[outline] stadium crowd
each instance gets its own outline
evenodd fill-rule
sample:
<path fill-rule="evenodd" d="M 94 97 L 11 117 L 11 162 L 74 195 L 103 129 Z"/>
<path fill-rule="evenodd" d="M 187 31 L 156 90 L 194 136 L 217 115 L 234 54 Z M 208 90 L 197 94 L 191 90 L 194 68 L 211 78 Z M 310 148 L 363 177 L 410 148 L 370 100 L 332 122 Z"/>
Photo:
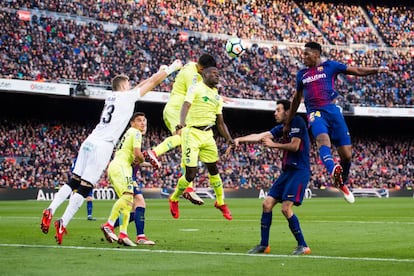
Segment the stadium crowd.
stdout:
<path fill-rule="evenodd" d="M 51 82 L 84 81 L 92 85 L 109 85 L 113 76 L 124 71 L 136 83 L 154 73 L 161 64 L 168 64 L 172 59 L 195 60 L 204 51 L 215 54 L 221 70 L 220 94 L 230 97 L 263 100 L 291 98 L 295 88 L 295 75 L 301 64 L 302 49 L 296 44 L 312 40 L 324 44 L 324 57 L 337 60 L 352 65 L 375 66 L 388 65 L 396 75 L 376 75 L 363 78 L 341 77 L 336 86 L 344 100 L 354 105 L 396 107 L 414 106 L 413 88 L 414 62 L 414 7 L 371 5 L 361 6 L 344 3 L 335 6 L 331 3 L 287 0 L 269 1 L 260 0 L 250 1 L 199 0 L 125 1 L 7 0 L 0 2 L 0 78 L 8 78 Z M 92 126 L 66 122 L 14 121 L 2 120 L 0 126 L 0 186 L 18 189 L 41 187 L 54 188 L 67 181 L 74 155 Z M 395 142 L 395 138 L 354 137 L 354 160 L 350 180 L 352 187 L 414 187 L 414 151 L 412 138 Z M 270 151 L 248 143 L 243 149 L 220 161 L 224 185 L 235 189 L 268 187 L 280 173 L 280 158 Z M 181 174 L 179 163 L 180 151 L 176 150 L 161 157 L 163 166 L 160 170 L 144 169 L 140 172 L 145 187 L 173 187 Z M 245 39 L 249 46 L 246 53 L 237 59 L 230 59 L 223 50 L 227 36 L 238 36 Z M 317 188 L 331 185 L 314 147 L 312 154 L 312 186 Z M 144 149 L 160 142 L 167 133 L 154 127 L 145 137 Z M 156 88 L 160 91 L 171 91 L 172 81 L 172 77 Z M 196 178 L 198 187 L 208 185 L 205 171 Z M 31 10 L 28 22 L 19 17 L 18 10 Z M 107 177 L 103 176 L 99 185 L 108 186 Z M 224 152 L 225 143 L 219 140 L 220 151 Z M 340 47 L 357 44 L 361 47 Z"/>
<path fill-rule="evenodd" d="M 366 15 L 356 6 L 344 4 L 332 8 L 331 4 L 306 2 L 297 4 L 292 1 L 257 1 L 238 6 L 237 1 L 185 1 L 88 1 L 64 3 L 58 0 L 42 1 L 4 1 L 0 16 L 0 53 L 2 57 L 0 77 L 53 82 L 71 80 L 108 85 L 115 74 L 126 71 L 135 83 L 156 71 L 160 64 L 165 64 L 178 57 L 186 61 L 196 59 L 201 52 L 208 51 L 216 55 L 222 70 L 221 94 L 232 97 L 265 100 L 274 100 L 280 98 L 290 98 L 294 91 L 296 71 L 300 68 L 302 49 L 296 46 L 260 43 L 263 39 L 279 42 L 302 42 L 314 39 L 325 44 L 325 57 L 356 65 L 370 66 L 387 65 L 395 72 L 395 76 L 385 75 L 362 78 L 341 78 L 336 85 L 345 100 L 355 105 L 397 107 L 413 106 L 412 84 L 414 50 L 409 51 L 396 48 L 375 48 L 381 42 L 379 38 L 394 46 L 393 42 L 385 36 L 391 31 L 402 44 L 397 46 L 411 46 L 413 31 L 408 23 L 413 19 L 412 8 L 392 7 L 394 18 L 387 18 L 387 7 L 365 7 Z M 217 34 L 235 35 L 252 39 L 248 52 L 237 59 L 230 59 L 223 50 L 226 39 Z M 16 10 L 23 8 L 34 9 L 30 21 L 20 20 Z M 363 43 L 367 46 L 357 50 L 332 46 L 344 44 Z M 170 92 L 172 82 L 166 82 L 156 89 Z M 120 24 L 115 28 L 109 28 L 105 22 Z M 192 33 L 182 36 L 182 31 L 196 31 L 202 33 Z M 371 18 L 376 30 L 368 22 Z M 45 15 L 44 10 L 52 11 Z"/>
<path fill-rule="evenodd" d="M 93 126 L 70 122 L 43 122 L 28 119 L 24 121 L 18 120 L 2 120 L 0 126 L 0 183 L 0 187 L 6 187 L 16 189 L 39 188 L 57 188 L 62 184 L 66 182 L 71 172 L 70 168 L 79 146 Z M 414 142 L 412 138 L 378 137 L 354 137 L 354 155 L 350 178 L 350 183 L 353 188 L 414 188 Z M 281 157 L 276 153 L 259 145 L 249 144 L 244 144 L 227 157 L 222 155 L 219 165 L 225 188 L 244 189 L 253 189 L 268 188 L 281 172 Z M 159 158 L 163 165 L 158 171 L 147 167 L 141 170 L 140 180 L 145 187 L 174 187 L 181 175 L 180 160 L 180 151 L 177 149 Z M 315 146 L 311 152 L 312 176 L 310 187 L 323 188 L 332 185 L 319 158 Z M 150 127 L 149 132 L 144 136 L 143 149 L 147 149 L 159 143 L 168 135 L 166 131 L 158 128 Z M 196 187 L 208 187 L 207 174 L 204 170 L 204 166 L 200 166 L 200 173 L 196 179 Z M 100 187 L 108 187 L 107 176 L 103 175 L 99 184 Z M 218 143 L 220 152 L 224 153 L 226 144 L 220 137 Z"/>

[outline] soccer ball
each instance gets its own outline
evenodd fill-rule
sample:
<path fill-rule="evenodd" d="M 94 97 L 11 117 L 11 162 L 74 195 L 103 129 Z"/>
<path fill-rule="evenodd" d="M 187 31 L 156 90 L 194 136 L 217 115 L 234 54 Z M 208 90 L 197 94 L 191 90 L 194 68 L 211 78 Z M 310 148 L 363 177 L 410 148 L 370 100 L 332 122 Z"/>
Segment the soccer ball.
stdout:
<path fill-rule="evenodd" d="M 243 54 L 246 50 L 246 49 L 241 39 L 237 37 L 235 37 L 230 39 L 229 39 L 226 44 L 225 47 L 227 54 L 232 58 L 234 58 L 238 57 Z"/>

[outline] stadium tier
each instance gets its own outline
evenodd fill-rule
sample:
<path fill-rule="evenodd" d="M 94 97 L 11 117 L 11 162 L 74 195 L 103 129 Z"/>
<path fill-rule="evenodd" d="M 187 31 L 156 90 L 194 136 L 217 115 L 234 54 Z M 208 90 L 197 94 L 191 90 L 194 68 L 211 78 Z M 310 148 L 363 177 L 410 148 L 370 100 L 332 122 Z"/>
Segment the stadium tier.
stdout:
<path fill-rule="evenodd" d="M 66 96 L 84 94 L 85 88 L 108 89 L 111 80 L 116 74 L 126 72 L 134 84 L 152 74 L 163 64 L 167 64 L 177 57 L 185 61 L 195 60 L 203 52 L 213 53 L 218 60 L 221 74 L 220 93 L 231 98 L 272 101 L 283 98 L 291 98 L 295 90 L 296 73 L 302 66 L 301 59 L 304 41 L 317 41 L 323 45 L 323 56 L 349 65 L 376 66 L 388 66 L 395 75 L 380 74 L 364 78 L 352 77 L 339 77 L 335 87 L 341 95 L 340 101 L 342 106 L 400 108 L 412 110 L 414 103 L 413 91 L 414 57 L 414 6 L 360 4 L 299 1 L 238 1 L 61 1 L 57 0 L 39 1 L 14 0 L 0 2 L 0 53 L 1 57 L 0 79 L 36 81 L 39 86 L 54 83 L 71 84 L 73 89 Z M 18 189 L 41 187 L 55 188 L 66 182 L 70 173 L 70 165 L 81 143 L 93 125 L 73 120 L 51 120 L 17 119 L 2 114 L 0 125 L 0 186 Z M 394 187 L 413 188 L 414 170 L 414 146 L 412 132 L 383 136 L 356 135 L 354 141 L 354 164 L 351 170 L 350 183 L 353 187 L 370 188 Z M 273 180 L 279 176 L 281 161 L 268 151 L 248 143 L 244 148 L 220 163 L 225 187 L 258 189 L 270 186 Z M 173 187 L 180 175 L 179 155 L 178 151 L 162 156 L 163 169 L 157 171 L 145 168 L 141 173 L 141 181 L 148 187 Z M 331 186 L 314 147 L 312 151 L 312 187 Z M 231 58 L 226 54 L 224 47 L 228 38 L 236 36 L 242 38 L 248 47 L 247 51 L 237 59 Z M 145 138 L 144 146 L 148 148 L 168 135 L 157 122 Z M 169 78 L 155 89 L 161 92 L 170 92 L 173 79 Z M 196 178 L 198 188 L 207 186 L 205 171 Z M 6 90 L 7 81 L 0 81 L 0 90 Z M 100 186 L 108 186 L 107 178 L 103 175 Z M 219 148 L 224 152 L 224 142 L 219 140 Z M 245 129 L 238 127 L 236 131 L 242 133 Z"/>

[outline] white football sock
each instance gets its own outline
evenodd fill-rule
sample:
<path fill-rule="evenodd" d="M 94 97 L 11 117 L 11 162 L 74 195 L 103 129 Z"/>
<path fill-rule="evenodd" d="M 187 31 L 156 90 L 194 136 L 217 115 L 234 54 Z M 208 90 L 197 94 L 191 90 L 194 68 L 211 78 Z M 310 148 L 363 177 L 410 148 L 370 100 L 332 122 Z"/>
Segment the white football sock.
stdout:
<path fill-rule="evenodd" d="M 53 215 L 58 207 L 68 198 L 72 191 L 71 187 L 69 185 L 65 184 L 64 184 L 54 196 L 54 198 L 50 204 L 48 208 L 50 208 L 52 211 L 52 215 Z"/>
<path fill-rule="evenodd" d="M 83 196 L 78 193 L 74 193 L 71 197 L 70 196 L 69 203 L 62 217 L 63 226 L 66 227 L 69 223 L 73 217 L 82 205 L 85 199 Z"/>

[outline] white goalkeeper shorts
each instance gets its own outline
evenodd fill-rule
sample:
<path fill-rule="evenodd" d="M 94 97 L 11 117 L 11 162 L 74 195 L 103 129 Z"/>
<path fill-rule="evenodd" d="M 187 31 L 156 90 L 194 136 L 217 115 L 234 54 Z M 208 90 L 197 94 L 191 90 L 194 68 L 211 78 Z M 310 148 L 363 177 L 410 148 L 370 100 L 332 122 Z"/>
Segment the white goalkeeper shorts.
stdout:
<path fill-rule="evenodd" d="M 105 170 L 111 158 L 112 152 L 113 152 L 114 144 L 110 142 L 88 138 L 87 138 L 82 144 L 79 150 L 74 169 L 73 173 L 79 176 L 83 180 L 88 182 L 95 186 L 99 180 L 102 174 Z"/>

